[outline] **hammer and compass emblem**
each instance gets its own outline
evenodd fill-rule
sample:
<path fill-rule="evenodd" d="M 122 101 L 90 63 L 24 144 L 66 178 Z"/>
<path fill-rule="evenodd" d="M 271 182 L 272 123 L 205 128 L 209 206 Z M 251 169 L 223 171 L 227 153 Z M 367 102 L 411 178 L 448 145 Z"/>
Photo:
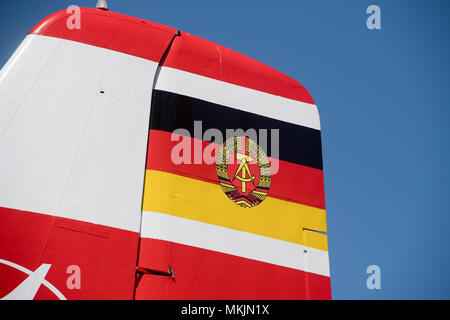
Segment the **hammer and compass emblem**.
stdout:
<path fill-rule="evenodd" d="M 263 150 L 254 141 L 247 137 L 234 137 L 227 140 L 222 146 L 217 154 L 216 164 L 216 168 L 220 184 L 222 189 L 225 193 L 233 202 L 242 207 L 254 207 L 263 201 L 267 195 L 270 187 L 271 178 L 270 165 L 267 157 Z"/>

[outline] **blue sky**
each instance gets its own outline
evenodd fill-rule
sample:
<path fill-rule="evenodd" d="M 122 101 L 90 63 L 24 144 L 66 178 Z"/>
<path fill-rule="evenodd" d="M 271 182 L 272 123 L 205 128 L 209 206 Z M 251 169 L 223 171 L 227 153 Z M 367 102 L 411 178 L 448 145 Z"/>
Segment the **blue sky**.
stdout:
<path fill-rule="evenodd" d="M 221 44 L 269 65 L 293 77 L 305 86 L 317 103 L 321 118 L 332 293 L 334 299 L 450 299 L 450 249 L 450 211 L 446 201 L 449 195 L 450 133 L 450 40 L 450 1 L 369 1 L 301 0 L 256 1 L 250 0 L 206 1 L 130 1 L 108 0 L 110 10 L 171 26 Z M 81 1 L 0 1 L 0 65 L 4 64 L 31 28 L 46 15 L 71 5 L 94 7 L 97 0 Z M 373 3 L 381 8 L 381 30 L 367 30 L 365 9 Z M 366 268 L 373 264 L 381 267 L 381 290 L 368 290 L 366 286 Z"/>

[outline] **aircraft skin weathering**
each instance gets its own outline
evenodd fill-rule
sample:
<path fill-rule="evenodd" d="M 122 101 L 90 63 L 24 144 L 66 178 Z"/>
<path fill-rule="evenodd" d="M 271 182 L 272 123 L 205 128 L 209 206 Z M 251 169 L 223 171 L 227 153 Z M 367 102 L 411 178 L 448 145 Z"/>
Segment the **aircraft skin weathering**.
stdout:
<path fill-rule="evenodd" d="M 331 299 L 319 113 L 313 99 L 303 86 L 291 78 L 265 65 L 222 46 L 173 28 L 106 10 L 81 8 L 81 29 L 69 29 L 66 25 L 68 14 L 65 9 L 46 17 L 32 29 L 0 72 L 0 298 L 9 299 Z M 279 137 L 279 155 L 273 155 L 273 140 L 266 146 L 244 135 L 226 140 L 227 129 L 260 131 L 277 132 Z M 193 161 L 174 163 L 172 154 L 181 144 L 192 147 L 192 154 L 179 154 Z M 212 141 L 205 136 L 209 129 L 214 129 L 225 137 L 222 142 Z M 197 161 L 195 150 L 202 154 L 213 153 L 216 161 Z"/>

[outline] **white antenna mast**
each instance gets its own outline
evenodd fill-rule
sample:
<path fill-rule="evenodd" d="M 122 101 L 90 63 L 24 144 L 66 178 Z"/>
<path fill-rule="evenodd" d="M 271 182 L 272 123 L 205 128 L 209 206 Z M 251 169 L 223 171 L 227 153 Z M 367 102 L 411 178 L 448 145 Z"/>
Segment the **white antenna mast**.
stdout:
<path fill-rule="evenodd" d="M 97 3 L 96 7 L 97 9 L 108 10 L 108 8 L 106 0 L 98 0 Z"/>

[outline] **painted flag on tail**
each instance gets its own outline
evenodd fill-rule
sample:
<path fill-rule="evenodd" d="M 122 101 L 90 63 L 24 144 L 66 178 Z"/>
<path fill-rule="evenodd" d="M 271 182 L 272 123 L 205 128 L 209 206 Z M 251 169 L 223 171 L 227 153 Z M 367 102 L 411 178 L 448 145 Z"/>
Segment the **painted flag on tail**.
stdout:
<path fill-rule="evenodd" d="M 136 298 L 179 299 L 330 299 L 330 291 L 320 129 L 318 112 L 311 97 L 300 84 L 275 70 L 226 48 L 194 36 L 182 32 L 174 40 L 160 68 L 153 92 L 143 205 L 139 266 L 149 271 L 140 275 L 136 291 Z M 156 276 L 152 271 L 167 273 L 169 277 Z"/>

